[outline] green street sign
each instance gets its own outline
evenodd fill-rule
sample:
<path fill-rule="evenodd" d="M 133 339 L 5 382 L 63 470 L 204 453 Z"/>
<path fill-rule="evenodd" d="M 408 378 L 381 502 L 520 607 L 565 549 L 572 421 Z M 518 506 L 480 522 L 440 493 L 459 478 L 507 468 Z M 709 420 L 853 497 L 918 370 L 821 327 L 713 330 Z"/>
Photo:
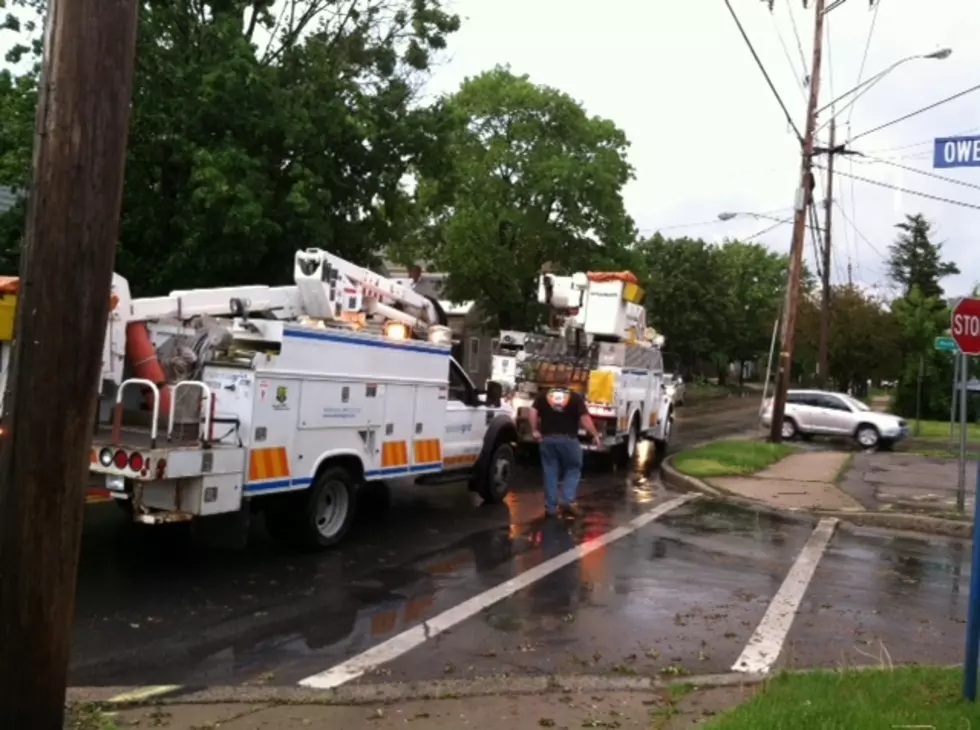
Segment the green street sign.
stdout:
<path fill-rule="evenodd" d="M 936 336 L 934 346 L 937 351 L 958 352 L 959 349 L 952 337 L 946 336 L 939 337 Z"/>

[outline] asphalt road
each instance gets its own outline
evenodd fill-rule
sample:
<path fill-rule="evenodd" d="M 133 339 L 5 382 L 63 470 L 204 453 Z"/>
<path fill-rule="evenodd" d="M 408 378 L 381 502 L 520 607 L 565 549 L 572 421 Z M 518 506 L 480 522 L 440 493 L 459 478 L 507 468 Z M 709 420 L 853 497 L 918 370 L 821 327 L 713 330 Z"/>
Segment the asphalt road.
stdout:
<path fill-rule="evenodd" d="M 397 493 L 387 515 L 362 520 L 342 548 L 322 555 L 297 555 L 280 550 L 257 526 L 245 551 L 195 548 L 178 529 L 137 529 L 111 504 L 89 506 L 81 562 L 70 683 L 74 686 L 293 684 L 304 681 L 329 687 L 347 681 L 409 680 L 548 673 L 682 674 L 730 671 L 754 633 L 773 634 L 759 625 L 811 535 L 814 525 L 692 501 L 680 505 L 658 482 L 655 469 L 610 472 L 595 468 L 586 473 L 580 497 L 588 516 L 574 524 L 544 521 L 537 473 L 529 468 L 505 505 L 480 507 L 463 486 L 415 487 Z M 799 605 L 800 615 L 779 639 L 773 663 L 811 666 L 884 661 L 883 645 L 894 661 L 956 661 L 959 656 L 970 553 L 954 543 L 840 530 L 816 558 L 812 582 Z M 747 399 L 684 409 L 674 434 L 677 448 L 753 427 L 758 403 Z"/>

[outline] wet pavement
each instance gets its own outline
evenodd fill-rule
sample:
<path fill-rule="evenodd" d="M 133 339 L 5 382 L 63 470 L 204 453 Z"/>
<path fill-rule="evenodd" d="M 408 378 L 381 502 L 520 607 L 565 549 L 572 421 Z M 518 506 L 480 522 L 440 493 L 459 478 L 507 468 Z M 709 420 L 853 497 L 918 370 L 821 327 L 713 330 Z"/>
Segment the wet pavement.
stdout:
<path fill-rule="evenodd" d="M 780 662 L 782 666 L 886 666 L 893 664 L 922 663 L 954 664 L 962 661 L 970 570 L 970 547 L 968 542 L 842 526 L 833 539 L 818 568 L 789 635 Z"/>
<path fill-rule="evenodd" d="M 588 517 L 573 525 L 545 521 L 536 472 L 527 469 L 505 505 L 483 506 L 463 486 L 413 487 L 396 492 L 388 513 L 362 518 L 340 550 L 312 555 L 288 553 L 269 541 L 257 523 L 246 550 L 228 551 L 195 547 L 180 528 L 145 530 L 129 525 L 114 504 L 92 505 L 86 515 L 70 682 L 74 686 L 293 684 L 353 657 L 517 577 L 617 529 L 629 533 L 541 577 L 414 648 L 377 665 L 358 681 L 438 679 L 498 675 L 561 673 L 672 675 L 728 671 L 755 629 L 812 530 L 812 521 L 793 521 L 699 501 L 689 502 L 638 528 L 637 517 L 670 499 L 654 472 L 588 469 L 580 493 Z M 968 553 L 955 553 L 953 543 L 844 532 L 835 536 L 806 596 L 787 643 L 805 664 L 833 664 L 855 645 L 853 630 L 862 629 L 862 639 L 905 637 L 906 660 L 952 662 L 958 659 L 957 601 L 947 598 L 954 554 L 964 587 L 968 579 Z M 747 398 L 745 404 L 683 409 L 675 434 L 677 448 L 752 428 L 758 404 Z M 931 566 L 914 583 L 873 575 L 920 563 Z M 909 625 L 921 632 L 922 641 L 909 640 Z"/>
<path fill-rule="evenodd" d="M 959 464 L 957 460 L 910 453 L 885 453 L 857 453 L 840 483 L 840 488 L 853 497 L 866 509 L 875 510 L 898 508 L 913 511 L 951 513 L 956 512 Z M 966 464 L 964 487 L 965 514 L 972 517 L 978 465 L 974 460 Z"/>

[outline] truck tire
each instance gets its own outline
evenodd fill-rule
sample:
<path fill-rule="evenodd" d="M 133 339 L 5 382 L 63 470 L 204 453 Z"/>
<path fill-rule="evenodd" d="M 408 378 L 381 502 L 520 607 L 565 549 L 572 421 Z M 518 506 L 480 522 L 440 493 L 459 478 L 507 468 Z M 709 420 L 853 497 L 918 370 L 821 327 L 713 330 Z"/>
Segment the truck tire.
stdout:
<path fill-rule="evenodd" d="M 509 493 L 514 470 L 515 456 L 513 448 L 507 442 L 499 442 L 494 448 L 483 474 L 477 474 L 477 491 L 486 503 L 495 504 L 501 502 Z"/>
<path fill-rule="evenodd" d="M 618 452 L 620 465 L 625 466 L 633 464 L 636 456 L 637 449 L 640 441 L 640 429 L 638 417 L 635 414 L 631 421 L 629 429 L 622 444 L 620 446 Z"/>
<path fill-rule="evenodd" d="M 357 484 L 355 479 L 347 468 L 337 465 L 324 468 L 317 475 L 310 489 L 303 492 L 266 498 L 277 500 L 265 508 L 267 529 L 273 538 L 289 545 L 308 550 L 320 550 L 332 547 L 340 543 L 352 524 L 355 513 Z"/>
<path fill-rule="evenodd" d="M 667 455 L 672 434 L 674 415 L 672 408 L 668 412 L 666 420 L 664 424 L 663 437 L 659 439 L 653 439 L 656 451 L 655 457 L 658 461 L 663 459 Z"/>

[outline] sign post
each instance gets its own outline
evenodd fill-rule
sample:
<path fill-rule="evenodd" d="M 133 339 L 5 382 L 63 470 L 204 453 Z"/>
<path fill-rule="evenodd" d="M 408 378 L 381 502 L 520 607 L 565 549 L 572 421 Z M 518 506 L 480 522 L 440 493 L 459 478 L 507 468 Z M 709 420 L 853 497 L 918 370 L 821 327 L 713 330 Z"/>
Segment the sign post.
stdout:
<path fill-rule="evenodd" d="M 968 357 L 980 354 L 980 299 L 964 298 L 952 309 L 951 324 L 951 334 L 963 356 L 960 371 L 960 422 L 961 426 L 960 445 L 959 486 L 957 498 L 959 504 L 961 490 L 965 493 L 966 447 L 968 364 Z M 977 534 L 977 526 L 980 521 L 980 469 L 978 467 L 974 499 L 974 527 L 972 540 L 970 590 L 967 621 L 963 694 L 966 701 L 975 702 L 977 693 L 978 663 L 980 659 L 980 538 Z"/>
<path fill-rule="evenodd" d="M 970 136 L 966 137 L 957 137 L 935 138 L 934 143 L 934 156 L 933 167 L 942 169 L 962 167 L 980 167 L 980 136 Z"/>
<path fill-rule="evenodd" d="M 950 424 L 948 451 L 952 453 L 956 417 L 957 395 L 960 366 L 963 357 L 958 351 L 954 355 L 954 370 L 952 388 Z M 959 502 L 959 495 L 957 495 L 957 508 L 959 512 L 963 512 L 963 506 Z"/>

